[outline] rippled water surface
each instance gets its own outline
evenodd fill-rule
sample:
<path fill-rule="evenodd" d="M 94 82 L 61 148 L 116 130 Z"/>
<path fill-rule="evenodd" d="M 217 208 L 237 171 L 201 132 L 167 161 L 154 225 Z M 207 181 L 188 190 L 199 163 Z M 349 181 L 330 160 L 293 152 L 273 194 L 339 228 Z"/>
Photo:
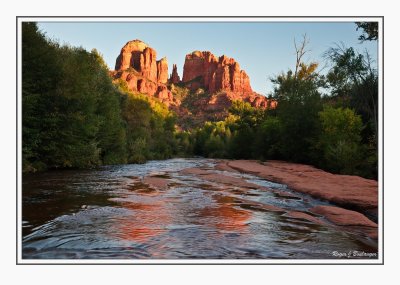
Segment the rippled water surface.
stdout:
<path fill-rule="evenodd" d="M 104 167 L 96 170 L 67 170 L 25 175 L 23 179 L 22 211 L 23 243 L 23 259 L 200 259 L 294 259 L 335 258 L 332 252 L 347 252 L 351 250 L 376 252 L 376 244 L 367 240 L 361 240 L 356 236 L 331 227 L 318 225 L 305 220 L 288 217 L 288 211 L 301 211 L 310 214 L 307 209 L 324 203 L 294 192 L 282 185 L 269 182 L 251 175 L 217 171 L 212 172 L 241 178 L 252 183 L 278 191 L 267 191 L 256 187 L 246 188 L 203 180 L 200 176 L 184 174 L 179 170 L 194 167 L 211 170 L 216 161 L 203 159 L 173 159 L 162 161 L 151 161 L 143 165 L 125 165 Z M 168 187 L 154 188 L 143 182 L 143 178 L 149 176 L 167 179 Z M 267 205 L 280 207 L 287 211 L 269 211 Z"/>

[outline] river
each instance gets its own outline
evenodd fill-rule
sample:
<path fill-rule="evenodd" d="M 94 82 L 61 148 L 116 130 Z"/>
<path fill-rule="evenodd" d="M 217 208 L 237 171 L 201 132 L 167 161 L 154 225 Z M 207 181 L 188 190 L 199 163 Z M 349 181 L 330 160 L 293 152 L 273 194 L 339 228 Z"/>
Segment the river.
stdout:
<path fill-rule="evenodd" d="M 107 166 L 92 170 L 65 170 L 23 175 L 22 184 L 22 259 L 331 259 L 341 257 L 334 253 L 346 253 L 350 251 L 377 252 L 375 243 L 339 229 L 288 216 L 287 212 L 269 211 L 267 206 L 276 206 L 289 211 L 298 211 L 310 214 L 307 210 L 317 205 L 329 204 L 295 192 L 283 185 L 271 182 L 249 174 L 229 173 L 213 169 L 215 159 L 173 159 L 161 161 L 150 161 L 144 164 Z M 211 170 L 217 175 L 222 173 L 262 187 L 250 189 L 237 185 L 228 185 L 204 179 L 181 171 L 188 168 L 198 168 Z M 146 184 L 142 179 L 149 176 L 168 180 L 168 186 L 159 188 Z M 266 191 L 266 187 L 280 192 Z"/>

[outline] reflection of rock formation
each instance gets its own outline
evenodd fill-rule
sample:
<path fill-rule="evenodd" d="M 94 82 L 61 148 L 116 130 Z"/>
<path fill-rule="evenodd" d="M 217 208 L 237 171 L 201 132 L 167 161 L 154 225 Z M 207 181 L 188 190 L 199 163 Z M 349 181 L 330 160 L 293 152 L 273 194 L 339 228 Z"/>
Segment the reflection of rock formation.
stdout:
<path fill-rule="evenodd" d="M 199 219 L 203 219 L 209 222 L 213 225 L 219 230 L 232 231 L 242 232 L 246 230 L 247 226 L 247 221 L 251 218 L 251 213 L 248 211 L 240 209 L 234 207 L 230 204 L 222 204 L 215 208 L 205 208 L 199 212 L 199 216 L 200 215 Z"/>
<path fill-rule="evenodd" d="M 117 227 L 116 231 L 120 237 L 124 239 L 141 243 L 147 242 L 148 240 L 161 234 L 166 231 L 165 227 L 171 220 L 171 216 L 167 213 L 167 208 L 164 201 L 159 201 L 156 203 L 151 204 L 139 203 L 124 203 L 124 207 L 133 211 L 133 215 L 126 217 L 118 222 L 115 226 Z"/>

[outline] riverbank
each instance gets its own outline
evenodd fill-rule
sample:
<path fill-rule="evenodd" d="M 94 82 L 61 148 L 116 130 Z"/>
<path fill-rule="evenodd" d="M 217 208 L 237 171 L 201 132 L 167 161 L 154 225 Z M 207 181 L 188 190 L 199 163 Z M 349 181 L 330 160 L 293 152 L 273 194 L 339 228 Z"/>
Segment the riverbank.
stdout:
<path fill-rule="evenodd" d="M 329 205 L 320 205 L 310 208 L 306 208 L 296 211 L 263 203 L 253 202 L 247 202 L 246 207 L 253 210 L 273 212 L 278 212 L 289 217 L 306 220 L 315 224 L 329 226 L 335 226 L 342 230 L 371 238 L 377 241 L 378 235 L 378 185 L 377 181 L 366 179 L 356 176 L 332 174 L 308 165 L 276 161 L 261 162 L 253 160 L 216 160 L 214 166 L 188 168 L 181 170 L 178 174 L 195 176 L 204 181 L 218 185 L 217 190 L 235 188 L 236 192 L 246 195 L 253 189 L 269 192 L 278 197 L 283 197 L 287 199 L 302 199 L 297 196 L 287 192 L 262 186 L 248 182 L 245 178 L 232 176 L 236 173 L 250 174 L 270 181 L 286 185 L 293 191 L 309 195 L 322 201 L 329 202 Z M 144 177 L 143 182 L 157 189 L 166 189 L 168 185 L 168 179 L 156 177 Z M 241 199 L 235 198 L 237 202 Z"/>
<path fill-rule="evenodd" d="M 378 183 L 377 181 L 355 176 L 333 174 L 308 165 L 276 161 L 261 162 L 252 160 L 222 160 L 216 165 L 216 169 L 228 172 L 234 172 L 249 173 L 268 180 L 286 185 L 292 190 L 309 195 L 320 200 L 327 201 L 338 206 L 319 206 L 309 210 L 315 214 L 320 215 L 326 220 L 335 225 L 351 230 L 362 232 L 373 239 L 377 239 L 378 233 L 378 228 L 377 224 L 378 216 Z"/>

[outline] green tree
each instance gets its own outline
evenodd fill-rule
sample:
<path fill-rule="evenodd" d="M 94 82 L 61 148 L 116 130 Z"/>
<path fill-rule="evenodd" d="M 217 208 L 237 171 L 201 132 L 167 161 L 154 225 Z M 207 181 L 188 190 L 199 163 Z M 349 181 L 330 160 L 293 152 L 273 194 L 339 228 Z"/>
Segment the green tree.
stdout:
<path fill-rule="evenodd" d="M 337 173 L 348 174 L 355 174 L 357 173 L 363 157 L 362 152 L 361 141 L 362 121 L 360 116 L 355 114 L 353 110 L 346 108 L 338 108 L 326 107 L 319 114 L 320 122 L 321 120 L 322 131 L 320 135 L 318 144 L 322 151 L 325 165 L 328 169 Z"/>
<path fill-rule="evenodd" d="M 367 143 L 371 144 L 370 149 L 377 149 L 378 121 L 378 73 L 368 53 L 364 54 L 359 54 L 352 48 L 347 48 L 342 45 L 329 49 L 326 54 L 326 58 L 333 64 L 327 75 L 327 80 L 329 88 L 331 89 L 332 95 L 338 99 L 343 98 L 349 107 L 353 109 L 362 116 L 363 123 L 365 127 L 362 134 L 363 139 L 363 143 Z"/>
<path fill-rule="evenodd" d="M 252 158 L 254 154 L 254 144 L 256 131 L 255 131 L 262 119 L 263 113 L 262 111 L 251 106 L 249 103 L 241 101 L 234 101 L 230 109 L 229 108 L 229 113 L 235 118 L 229 125 L 231 132 L 231 138 L 229 147 L 229 151 L 230 155 L 234 158 Z"/>
<path fill-rule="evenodd" d="M 272 116 L 267 116 L 262 122 L 256 131 L 255 139 L 254 144 L 254 152 L 255 158 L 270 159 L 277 159 L 282 158 L 281 149 L 281 139 L 283 135 L 283 130 L 281 122 L 278 117 Z"/>
<path fill-rule="evenodd" d="M 379 29 L 378 22 L 356 22 L 357 28 L 357 30 L 361 29 L 363 30 L 363 34 L 358 37 L 360 38 L 358 38 L 361 42 L 368 41 L 378 40 L 378 33 Z"/>
<path fill-rule="evenodd" d="M 25 171 L 33 171 L 48 168 L 73 167 L 92 167 L 104 163 L 121 163 L 125 161 L 125 145 L 124 130 L 120 113 L 119 94 L 113 85 L 103 61 L 96 52 L 89 53 L 83 49 L 60 45 L 46 39 L 44 34 L 39 31 L 36 23 L 22 23 L 22 80 L 23 166 Z"/>

